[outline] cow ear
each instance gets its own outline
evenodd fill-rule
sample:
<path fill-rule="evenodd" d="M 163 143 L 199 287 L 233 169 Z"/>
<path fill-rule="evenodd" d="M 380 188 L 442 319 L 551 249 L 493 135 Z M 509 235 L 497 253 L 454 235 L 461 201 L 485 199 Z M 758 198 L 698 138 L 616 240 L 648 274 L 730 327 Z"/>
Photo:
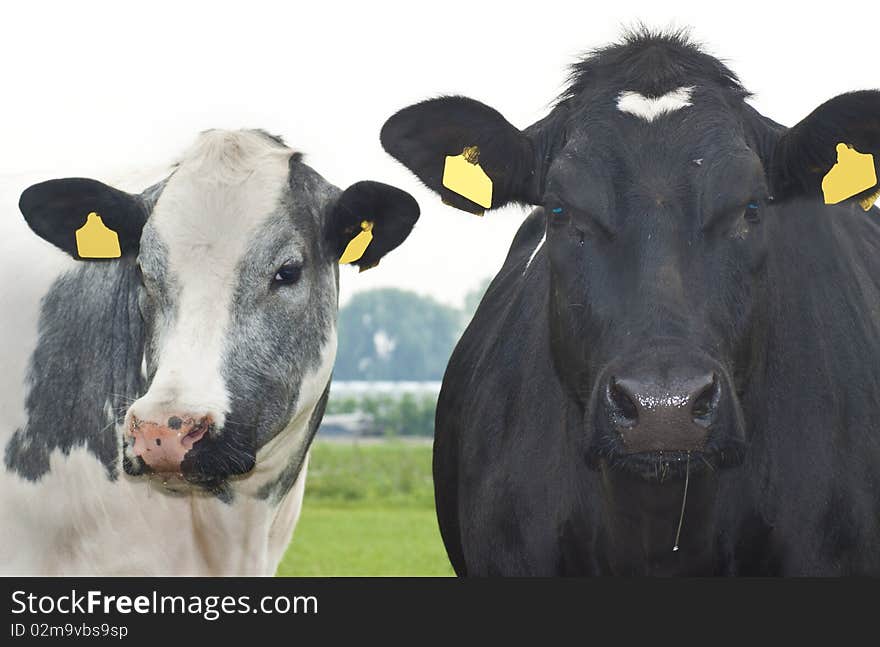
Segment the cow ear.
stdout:
<path fill-rule="evenodd" d="M 771 183 L 776 200 L 794 197 L 814 197 L 831 204 L 853 199 L 866 204 L 879 190 L 876 178 L 880 178 L 880 91 L 860 91 L 840 95 L 824 103 L 779 138 L 773 151 L 771 167 Z"/>
<path fill-rule="evenodd" d="M 136 253 L 142 230 L 148 214 L 147 209 L 140 197 L 113 188 L 95 180 L 80 178 L 50 180 L 31 186 L 22 193 L 19 203 L 19 207 L 28 225 L 36 234 L 75 258 L 85 260 L 117 258 L 128 253 Z"/>
<path fill-rule="evenodd" d="M 407 238 L 420 215 L 419 205 L 410 194 L 392 186 L 372 181 L 361 181 L 347 188 L 332 206 L 325 223 L 325 237 L 331 253 L 340 263 L 357 265 L 363 271 L 377 265 L 383 256 L 398 246 Z"/>
<path fill-rule="evenodd" d="M 510 202 L 533 204 L 539 203 L 535 153 L 529 137 L 512 125 L 496 110 L 472 99 L 455 96 L 425 101 L 406 108 L 393 115 L 383 126 L 380 137 L 384 149 L 413 172 L 430 188 L 439 194 L 445 203 L 468 212 L 482 214 L 485 209 L 498 208 Z"/>

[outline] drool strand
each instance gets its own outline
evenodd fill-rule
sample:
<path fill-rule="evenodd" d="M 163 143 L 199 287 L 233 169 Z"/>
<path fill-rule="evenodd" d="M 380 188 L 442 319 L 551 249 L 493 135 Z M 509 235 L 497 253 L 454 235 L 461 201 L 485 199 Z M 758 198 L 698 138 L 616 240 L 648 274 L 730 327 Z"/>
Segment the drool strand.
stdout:
<path fill-rule="evenodd" d="M 687 497 L 689 478 L 690 452 L 687 452 L 686 475 L 684 487 L 683 497 L 678 525 L 673 548 L 673 552 L 677 552 L 679 548 L 680 533 L 682 528 Z"/>

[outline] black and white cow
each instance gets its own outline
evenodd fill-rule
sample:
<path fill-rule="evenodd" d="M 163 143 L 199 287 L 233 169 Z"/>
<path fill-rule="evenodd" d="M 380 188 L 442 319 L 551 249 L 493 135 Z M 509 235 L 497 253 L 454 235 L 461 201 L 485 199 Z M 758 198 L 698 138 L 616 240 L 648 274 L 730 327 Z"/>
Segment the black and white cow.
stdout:
<path fill-rule="evenodd" d="M 3 469 L 0 476 L 0 572 L 10 574 L 274 574 L 300 513 L 310 444 L 323 414 L 337 345 L 338 263 L 348 243 L 372 222 L 372 240 L 354 265 L 368 269 L 407 237 L 420 213 L 411 195 L 382 183 L 360 182 L 343 191 L 330 184 L 281 141 L 260 131 L 210 131 L 203 133 L 164 179 L 137 195 L 88 179 L 53 180 L 31 186 L 19 198 L 24 220 L 8 212 L 2 220 L 3 251 L 0 302 L 3 334 L 0 344 Z M 120 257 L 85 261 L 76 234 L 94 212 L 116 236 Z"/>
<path fill-rule="evenodd" d="M 873 156 L 874 175 L 880 178 L 880 91 L 861 91 L 834 97 L 790 129 L 759 115 L 733 72 L 679 35 L 640 32 L 577 63 L 568 88 L 547 117 L 520 132 L 493 109 L 469 98 L 447 96 L 399 111 L 383 126 L 382 145 L 448 203 L 471 212 L 515 202 L 538 206 L 525 221 L 447 368 L 437 410 L 434 469 L 437 511 L 447 551 L 458 574 L 880 574 L 880 212 L 867 208 L 878 188 L 863 165 L 852 196 L 833 206 L 824 204 L 823 179 L 836 165 L 838 152 Z M 445 158 L 464 154 L 491 179 L 491 200 L 445 174 Z"/>

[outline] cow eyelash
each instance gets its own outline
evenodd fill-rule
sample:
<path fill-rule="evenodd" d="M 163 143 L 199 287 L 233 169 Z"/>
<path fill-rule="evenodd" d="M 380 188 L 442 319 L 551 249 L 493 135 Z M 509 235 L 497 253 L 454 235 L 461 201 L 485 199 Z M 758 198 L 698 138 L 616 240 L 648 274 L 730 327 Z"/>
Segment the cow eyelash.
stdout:
<path fill-rule="evenodd" d="M 286 261 L 277 270 L 273 278 L 273 286 L 291 285 L 295 284 L 300 280 L 302 273 L 302 265 L 293 261 Z"/>
<path fill-rule="evenodd" d="M 601 220 L 587 216 L 574 220 L 570 210 L 558 204 L 554 204 L 545 208 L 551 219 L 551 223 L 558 225 L 571 225 L 577 235 L 578 244 L 584 246 L 586 236 L 598 235 L 606 239 L 614 239 L 614 232 L 607 227 Z"/>
<path fill-rule="evenodd" d="M 758 225 L 762 220 L 762 213 L 766 204 L 772 202 L 772 198 L 753 198 L 744 204 L 739 202 L 739 206 L 730 206 L 724 209 L 719 210 L 710 215 L 702 225 L 702 230 L 706 232 L 718 230 L 720 228 L 728 228 L 734 226 L 743 220 L 750 225 Z"/>

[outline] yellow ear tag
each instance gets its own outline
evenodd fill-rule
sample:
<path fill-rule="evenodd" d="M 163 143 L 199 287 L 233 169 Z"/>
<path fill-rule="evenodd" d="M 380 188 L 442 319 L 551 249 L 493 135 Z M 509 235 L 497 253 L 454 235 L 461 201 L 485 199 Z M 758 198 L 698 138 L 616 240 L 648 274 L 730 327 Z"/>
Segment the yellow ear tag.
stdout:
<path fill-rule="evenodd" d="M 860 153 L 847 144 L 839 143 L 836 148 L 837 154 L 837 162 L 825 176 L 822 182 L 825 204 L 836 204 L 843 201 L 876 185 L 877 179 L 873 159 L 873 155 Z"/>
<path fill-rule="evenodd" d="M 117 233 L 106 226 L 99 215 L 95 211 L 88 214 L 86 223 L 75 232 L 77 247 L 77 252 L 80 258 L 117 258 L 122 256 Z"/>
<path fill-rule="evenodd" d="M 491 208 L 493 181 L 488 177 L 479 164 L 479 156 L 480 152 L 477 146 L 465 147 L 461 154 L 456 156 L 446 156 L 442 183 L 445 187 L 487 209 Z"/>
<path fill-rule="evenodd" d="M 363 255 L 371 242 L 373 238 L 372 229 L 374 224 L 369 221 L 362 221 L 360 224 L 362 231 L 355 236 L 348 244 L 339 260 L 339 264 L 346 264 L 354 262 L 360 259 Z"/>

